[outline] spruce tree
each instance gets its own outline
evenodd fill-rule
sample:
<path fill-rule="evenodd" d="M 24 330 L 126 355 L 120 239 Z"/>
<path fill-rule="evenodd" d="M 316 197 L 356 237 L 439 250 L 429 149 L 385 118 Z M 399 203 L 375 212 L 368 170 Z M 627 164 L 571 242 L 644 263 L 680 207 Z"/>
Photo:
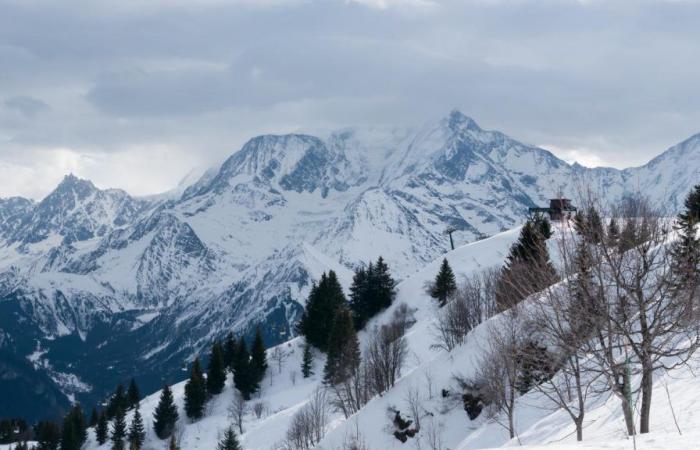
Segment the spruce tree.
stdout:
<path fill-rule="evenodd" d="M 136 383 L 134 377 L 130 381 L 126 396 L 127 398 L 127 403 L 129 408 L 135 408 L 139 405 L 140 399 L 140 391 Z"/>
<path fill-rule="evenodd" d="M 91 427 L 95 427 L 99 418 L 99 416 L 96 408 L 94 407 L 93 407 L 90 418 L 89 425 Z"/>
<path fill-rule="evenodd" d="M 608 224 L 607 231 L 607 239 L 610 246 L 616 246 L 619 238 L 620 232 L 619 227 L 615 218 L 611 218 Z"/>
<path fill-rule="evenodd" d="M 64 419 L 61 435 L 61 450 L 80 450 L 87 437 L 87 428 L 83 412 L 80 405 L 74 405 Z"/>
<path fill-rule="evenodd" d="M 226 378 L 226 372 L 223 353 L 221 345 L 218 341 L 213 344 L 210 356 L 206 382 L 207 392 L 211 396 L 220 394 L 224 389 Z"/>
<path fill-rule="evenodd" d="M 352 311 L 355 325 L 358 330 L 362 329 L 369 317 L 368 304 L 368 300 L 370 296 L 370 288 L 369 290 L 370 278 L 368 272 L 373 272 L 372 264 L 370 262 L 368 269 L 360 267 L 354 273 L 352 285 L 350 286 L 349 303 L 349 307 Z"/>
<path fill-rule="evenodd" d="M 443 260 L 441 267 L 430 290 L 430 295 L 438 301 L 440 307 L 444 306 L 452 295 L 456 292 L 457 288 L 455 276 L 446 258 Z"/>
<path fill-rule="evenodd" d="M 165 385 L 161 393 L 160 399 L 154 414 L 154 420 L 153 425 L 155 433 L 161 440 L 171 436 L 178 418 L 177 406 L 174 403 L 172 392 L 169 386 Z"/>
<path fill-rule="evenodd" d="M 252 392 L 252 387 L 250 355 L 248 351 L 246 342 L 243 336 L 241 336 L 237 345 L 237 350 L 234 362 L 234 385 L 241 393 L 245 400 L 249 400 Z"/>
<path fill-rule="evenodd" d="M 318 284 L 313 286 L 298 328 L 301 334 L 306 337 L 307 342 L 321 350 L 326 351 L 329 337 L 332 325 L 333 318 L 338 309 L 348 305 L 335 272 L 329 271 L 327 275 L 323 274 Z"/>
<path fill-rule="evenodd" d="M 396 282 L 392 277 L 388 266 L 380 255 L 376 263 L 377 264 L 369 263 L 367 269 L 361 268 L 356 271 L 353 280 L 350 290 L 349 308 L 351 309 L 356 329 L 359 330 L 363 328 L 370 319 L 393 303 L 396 294 L 395 289 Z"/>
<path fill-rule="evenodd" d="M 107 415 L 109 419 L 113 418 L 119 409 L 127 409 L 129 405 L 129 401 L 126 394 L 123 384 L 119 383 L 116 388 L 114 393 L 110 399 L 107 408 Z"/>
<path fill-rule="evenodd" d="M 219 442 L 217 446 L 217 450 L 241 450 L 241 447 L 239 443 L 235 432 L 232 426 L 229 427 L 224 433 L 223 437 Z"/>
<path fill-rule="evenodd" d="M 185 395 L 184 399 L 186 416 L 193 420 L 199 419 L 203 416 L 205 403 L 207 398 L 206 383 L 201 368 L 200 363 L 198 358 L 196 358 L 192 368 L 190 378 L 186 384 L 184 389 Z"/>
<path fill-rule="evenodd" d="M 391 306 L 396 296 L 396 282 L 391 275 L 390 270 L 384 259 L 380 256 L 377 261 L 375 267 L 375 274 L 374 279 L 376 286 L 377 296 L 378 300 L 377 304 L 377 308 L 372 310 L 372 316 L 376 315 L 379 312 Z"/>
<path fill-rule="evenodd" d="M 542 238 L 545 240 L 549 239 L 553 235 L 550 222 L 546 215 L 538 214 L 534 217 L 533 222 L 536 229 Z"/>
<path fill-rule="evenodd" d="M 596 208 L 590 205 L 584 212 L 578 210 L 574 220 L 574 227 L 579 235 L 589 243 L 598 244 L 601 242 L 605 234 L 602 220 Z M 545 236 L 543 237 L 546 239 L 549 237 Z"/>
<path fill-rule="evenodd" d="M 126 433 L 127 429 L 126 426 L 125 413 L 124 409 L 120 408 L 115 412 L 115 414 L 113 419 L 111 435 L 112 446 L 112 450 L 124 450 L 124 440 L 126 437 Z"/>
<path fill-rule="evenodd" d="M 58 450 L 61 439 L 61 431 L 56 423 L 52 421 L 40 421 L 34 428 L 37 443 L 36 450 Z"/>
<path fill-rule="evenodd" d="M 303 377 L 306 378 L 310 377 L 313 373 L 313 356 L 310 344 L 305 344 L 303 351 L 303 356 L 301 369 Z"/>
<path fill-rule="evenodd" d="M 103 445 L 107 441 L 108 437 L 108 420 L 105 412 L 103 410 L 99 416 L 97 424 L 95 428 L 96 439 L 99 445 Z"/>
<path fill-rule="evenodd" d="M 496 303 L 500 311 L 510 308 L 527 296 L 542 290 L 556 281 L 557 277 L 556 272 L 550 260 L 545 238 L 540 229 L 533 221 L 528 221 L 522 228 L 518 240 L 512 245 L 504 267 L 499 276 L 496 287 Z"/>
<path fill-rule="evenodd" d="M 233 333 L 229 333 L 225 341 L 223 350 L 224 356 L 224 362 L 227 369 L 232 372 L 233 370 L 233 364 L 236 356 L 237 348 L 237 343 L 234 337 Z"/>
<path fill-rule="evenodd" d="M 250 370 L 251 384 L 251 392 L 256 392 L 259 388 L 268 367 L 265 348 L 260 329 L 256 327 L 256 332 L 251 350 Z"/>
<path fill-rule="evenodd" d="M 130 426 L 128 436 L 129 446 L 129 450 L 140 450 L 143 444 L 146 435 L 144 426 L 141 414 L 138 407 L 137 407 L 134 412 L 132 420 Z"/>
<path fill-rule="evenodd" d="M 355 374 L 360 363 L 360 354 L 359 343 L 354 326 L 351 312 L 346 308 L 342 308 L 337 311 L 330 337 L 328 345 L 328 353 L 325 367 L 324 368 L 324 383 L 331 385 L 336 385 L 346 380 Z"/>
<path fill-rule="evenodd" d="M 697 228 L 700 223 L 700 185 L 696 185 L 691 191 L 684 202 L 685 210 L 678 215 L 677 222 L 675 227 L 678 233 L 678 239 L 671 245 L 671 268 L 673 276 L 673 283 L 676 290 L 682 290 L 695 289 L 700 283 L 700 241 Z"/>
<path fill-rule="evenodd" d="M 591 243 L 597 244 L 601 243 L 601 242 L 604 237 L 604 229 L 602 220 L 596 208 L 592 207 L 588 208 L 587 214 L 588 236 Z"/>

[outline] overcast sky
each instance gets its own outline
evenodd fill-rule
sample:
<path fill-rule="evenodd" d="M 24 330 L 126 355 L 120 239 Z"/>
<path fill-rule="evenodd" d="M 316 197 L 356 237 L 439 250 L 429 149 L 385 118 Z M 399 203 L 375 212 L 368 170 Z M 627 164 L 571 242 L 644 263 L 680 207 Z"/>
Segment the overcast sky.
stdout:
<path fill-rule="evenodd" d="M 560 157 L 590 165 L 630 166 L 642 164 L 672 145 L 700 131 L 700 3 L 692 1 L 460 0 L 255 0 L 144 0 L 92 1 L 0 0 L 0 196 L 21 195 L 41 199 L 69 172 L 93 180 L 99 187 L 121 187 L 138 196 L 168 190 L 190 171 L 223 160 L 250 137 L 265 132 L 316 131 L 363 124 L 418 124 L 446 115 L 455 107 L 473 118 L 484 128 L 501 130 L 512 137 L 553 150 Z"/>

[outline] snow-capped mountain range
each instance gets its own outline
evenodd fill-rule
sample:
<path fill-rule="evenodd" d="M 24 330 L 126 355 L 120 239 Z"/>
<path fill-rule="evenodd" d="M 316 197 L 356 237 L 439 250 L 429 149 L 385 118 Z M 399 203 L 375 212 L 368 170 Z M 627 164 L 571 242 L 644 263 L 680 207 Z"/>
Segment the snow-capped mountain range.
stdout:
<path fill-rule="evenodd" d="M 178 379 L 180 369 L 214 339 L 229 332 L 244 333 L 261 324 L 269 345 L 289 338 L 311 282 L 325 270 L 334 269 L 347 286 L 353 267 L 383 255 L 397 278 L 402 280 L 450 248 L 444 229 L 454 226 L 458 243 L 466 243 L 522 223 L 529 206 L 539 205 L 560 194 L 571 196 L 582 186 L 590 186 L 610 201 L 638 190 L 676 211 L 700 171 L 700 134 L 690 138 L 641 167 L 621 170 L 570 165 L 543 149 L 521 143 L 501 133 L 481 129 L 473 120 L 456 111 L 444 118 L 417 128 L 346 129 L 321 137 L 300 134 L 258 136 L 249 141 L 218 168 L 206 172 L 198 181 L 171 194 L 137 199 L 118 189 L 100 190 L 90 182 L 70 175 L 48 196 L 39 203 L 20 198 L 0 199 L 0 356 L 0 395 L 17 396 L 23 411 L 0 411 L 0 415 L 40 416 L 77 399 L 92 405 L 117 383 L 135 375 L 145 393 Z"/>

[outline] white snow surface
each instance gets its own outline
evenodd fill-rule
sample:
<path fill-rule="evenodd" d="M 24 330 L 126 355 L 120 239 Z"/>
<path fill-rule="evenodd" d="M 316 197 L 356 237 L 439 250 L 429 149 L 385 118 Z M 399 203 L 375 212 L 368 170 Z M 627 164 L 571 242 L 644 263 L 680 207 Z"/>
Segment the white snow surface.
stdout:
<path fill-rule="evenodd" d="M 466 343 L 450 352 L 430 348 L 435 341 L 432 329 L 435 318 L 436 306 L 424 289 L 425 282 L 434 279 L 443 258 L 439 258 L 399 284 L 396 303 L 371 321 L 367 329 L 389 320 L 394 309 L 403 303 L 414 309 L 417 321 L 406 334 L 410 355 L 397 384 L 383 395 L 374 398 L 356 414 L 347 420 L 339 413 L 333 413 L 326 434 L 317 449 L 341 449 L 353 439 L 363 442 L 367 449 L 428 449 L 427 429 L 437 430 L 442 449 L 464 450 L 519 446 L 530 450 L 611 449 L 632 449 L 634 443 L 625 436 L 623 419 L 616 398 L 593 399 L 589 404 L 584 427 L 584 443 L 576 443 L 573 425 L 565 412 L 553 409 L 540 394 L 532 391 L 519 398 L 516 413 L 517 439 L 509 440 L 506 429 L 484 414 L 473 421 L 469 420 L 458 396 L 441 397 L 441 389 L 457 392 L 454 375 L 468 375 L 475 370 L 475 360 L 482 351 L 488 327 L 497 325 L 500 317 L 496 316 L 473 330 Z M 305 380 L 300 373 L 303 340 L 296 338 L 278 346 L 289 355 L 280 370 L 272 360 L 261 393 L 249 403 L 261 403 L 266 407 L 263 416 L 257 420 L 250 411 L 246 415 L 241 441 L 244 450 L 275 450 L 283 440 L 291 418 L 307 401 L 312 392 L 321 385 L 320 376 L 324 362 L 322 355 L 316 355 L 313 376 Z M 696 448 L 700 432 L 700 391 L 693 369 L 700 370 L 700 361 L 690 366 L 657 378 L 652 410 L 652 433 L 637 437 L 637 448 L 662 450 Z M 173 391 L 180 413 L 177 435 L 183 450 L 214 449 L 222 431 L 234 422 L 228 411 L 234 395 L 230 375 L 225 391 L 208 404 L 205 418 L 192 424 L 184 416 L 183 404 L 184 382 L 173 385 Z M 444 255 L 459 278 L 490 267 L 501 265 L 510 246 L 517 237 L 520 229 L 514 229 L 483 240 L 462 246 Z M 416 437 L 403 444 L 392 436 L 390 408 L 398 409 L 408 417 L 406 398 L 409 390 L 417 390 L 425 413 L 421 420 L 421 430 Z M 152 415 L 159 397 L 158 392 L 141 401 L 141 410 L 148 432 L 146 448 L 167 448 L 167 442 L 156 438 L 152 430 Z M 98 448 L 91 433 L 87 449 L 108 450 L 109 444 Z M 674 408 L 682 434 L 678 433 L 669 404 Z M 367 337 L 365 332 L 360 332 L 361 346 Z"/>

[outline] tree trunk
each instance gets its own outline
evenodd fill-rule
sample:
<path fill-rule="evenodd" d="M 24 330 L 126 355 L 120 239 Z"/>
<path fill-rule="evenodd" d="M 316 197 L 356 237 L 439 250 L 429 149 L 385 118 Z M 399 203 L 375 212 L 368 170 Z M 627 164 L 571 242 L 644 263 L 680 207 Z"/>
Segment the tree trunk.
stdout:
<path fill-rule="evenodd" d="M 649 432 L 650 416 L 653 382 L 653 370 L 647 364 L 643 366 L 642 373 L 641 387 L 642 389 L 642 399 L 640 417 L 640 433 L 644 434 Z"/>
<path fill-rule="evenodd" d="M 579 442 L 583 440 L 583 431 L 582 427 L 583 417 L 581 417 L 575 421 L 576 431 L 577 441 L 579 441 Z"/>
<path fill-rule="evenodd" d="M 631 406 L 627 400 L 623 399 L 621 403 L 622 408 L 628 435 L 631 436 L 636 434 L 634 423 L 633 412 Z"/>
<path fill-rule="evenodd" d="M 509 425 L 509 434 L 511 440 L 515 437 L 515 433 L 513 411 L 511 410 L 508 415 Z"/>
<path fill-rule="evenodd" d="M 515 436 L 514 415 L 515 403 L 515 383 L 511 383 L 510 390 L 509 388 L 510 403 L 508 409 L 509 431 L 510 439 L 513 439 Z"/>

